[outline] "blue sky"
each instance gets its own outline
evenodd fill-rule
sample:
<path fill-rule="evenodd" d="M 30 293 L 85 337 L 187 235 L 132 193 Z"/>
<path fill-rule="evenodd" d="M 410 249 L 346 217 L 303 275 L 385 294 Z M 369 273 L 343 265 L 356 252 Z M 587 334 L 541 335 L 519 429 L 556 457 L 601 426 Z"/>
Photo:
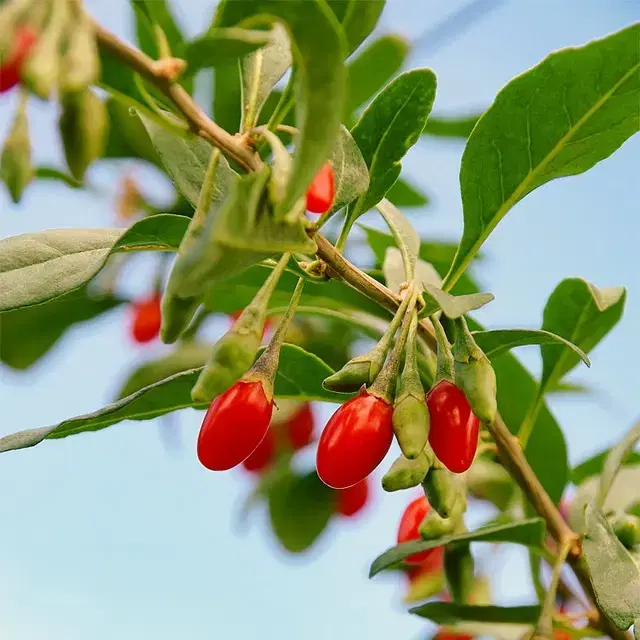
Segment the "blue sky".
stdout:
<path fill-rule="evenodd" d="M 250 528 L 240 534 L 234 526 L 240 501 L 250 487 L 242 473 L 210 474 L 198 465 L 193 450 L 201 415 L 189 410 L 172 418 L 171 427 L 181 438 L 182 451 L 170 454 L 159 437 L 157 423 L 125 423 L 99 433 L 45 443 L 34 449 L 3 455 L 0 466 L 1 507 L 0 544 L 0 637 L 12 640 L 100 640 L 263 638 L 348 639 L 420 638 L 427 625 L 403 611 L 400 584 L 395 578 L 365 579 L 370 560 L 393 542 L 397 520 L 409 497 L 377 493 L 374 506 L 362 521 L 333 526 L 309 556 L 295 559 L 282 554 L 271 536 L 263 511 L 253 514 Z M 592 369 L 579 369 L 575 377 L 601 390 L 595 400 L 557 399 L 552 406 L 567 436 L 571 460 L 576 461 L 619 437 L 638 415 L 635 338 L 640 319 L 640 275 L 638 268 L 640 135 L 587 174 L 547 184 L 518 204 L 490 238 L 476 274 L 497 299 L 479 317 L 488 326 L 539 327 L 544 302 L 559 280 L 578 275 L 600 286 L 626 285 L 630 291 L 625 318 L 594 354 Z M 439 79 L 436 112 L 464 112 L 487 106 L 501 86 L 557 48 L 579 44 L 617 30 L 640 18 L 639 4 L 630 1 L 548 0 L 525 3 L 506 1 L 453 42 L 426 56 L 418 48 L 408 65 L 433 67 Z M 57 348 L 26 374 L 1 369 L 2 434 L 47 424 L 100 407 L 112 397 L 134 362 L 157 355 L 164 348 L 136 349 L 128 341 L 125 310 L 119 310 L 67 334 Z M 114 225 L 112 198 L 100 194 L 72 193 L 62 187 L 42 184 L 32 188 L 19 208 L 0 192 L 0 236 L 47 228 Z M 433 194 L 433 206 L 412 215 L 424 237 L 455 239 L 462 226 L 458 181 L 461 144 L 432 138 L 415 148 L 405 162 L 410 176 Z M 389 0 L 380 29 L 413 38 L 464 3 L 414 0 Z M 521 578 L 522 553 L 510 549 L 493 564 L 494 589 L 503 602 L 527 602 L 529 587 Z M 39 162 L 60 162 L 53 108 L 32 105 L 32 130 Z M 126 0 L 86 0 L 89 11 L 118 33 L 131 36 L 130 10 Z M 207 0 L 174 1 L 186 29 L 193 34 L 208 21 L 212 4 Z M 150 286 L 151 263 L 145 258 L 132 262 L 126 290 L 140 293 Z M 153 170 L 137 170 L 147 193 L 162 202 L 168 184 Z M 96 168 L 91 176 L 103 192 L 113 192 L 123 165 Z M 5 133 L 16 96 L 0 98 L 0 134 Z M 536 349 L 521 353 L 534 372 L 540 368 Z M 326 418 L 332 407 L 319 407 L 318 417 Z"/>

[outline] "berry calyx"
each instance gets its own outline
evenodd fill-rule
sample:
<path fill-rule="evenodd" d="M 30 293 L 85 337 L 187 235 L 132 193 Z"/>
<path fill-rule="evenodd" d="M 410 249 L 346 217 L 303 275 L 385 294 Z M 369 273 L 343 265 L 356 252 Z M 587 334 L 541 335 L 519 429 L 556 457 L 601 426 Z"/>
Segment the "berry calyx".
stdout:
<path fill-rule="evenodd" d="M 345 517 L 352 517 L 359 513 L 366 505 L 368 501 L 369 491 L 369 484 L 367 479 L 366 479 L 349 488 L 338 491 L 336 512 Z"/>
<path fill-rule="evenodd" d="M 317 472 L 321 480 L 331 488 L 346 489 L 365 479 L 380 463 L 388 452 L 393 439 L 392 412 L 391 404 L 364 390 L 358 396 L 348 401 L 335 412 L 326 425 L 319 440 L 316 461 Z"/>
<path fill-rule="evenodd" d="M 257 381 L 246 382 L 241 380 L 219 396 L 213 400 L 205 416 L 198 436 L 197 453 L 199 460 L 207 469 L 219 471 L 231 469 L 246 460 L 262 441 L 268 430 L 273 408 L 273 400 L 268 398 L 261 382 Z"/>
<path fill-rule="evenodd" d="M 306 196 L 306 208 L 310 213 L 323 214 L 330 209 L 335 195 L 335 182 L 334 173 L 331 162 L 327 162 L 317 173 L 307 191 Z"/>
<path fill-rule="evenodd" d="M 266 434 L 255 450 L 241 463 L 247 471 L 259 474 L 266 470 L 274 460 L 276 452 L 276 444 L 274 434 L 272 429 L 268 429 Z"/>
<path fill-rule="evenodd" d="M 421 496 L 413 500 L 406 508 L 401 518 L 397 534 L 397 541 L 399 544 L 405 542 L 419 540 L 421 537 L 419 531 L 420 525 L 431 508 L 425 496 Z M 432 559 L 432 556 L 439 557 L 442 561 L 442 549 L 438 547 L 417 553 L 405 558 L 405 562 L 412 564 L 421 565 Z M 431 561 L 435 562 L 435 558 Z"/>
<path fill-rule="evenodd" d="M 11 50 L 4 60 L 1 61 L 0 68 L 0 94 L 7 91 L 19 83 L 20 79 L 20 73 L 23 65 L 38 39 L 38 33 L 31 28 L 25 25 L 21 25 L 16 31 L 15 36 Z"/>
<path fill-rule="evenodd" d="M 429 435 L 429 442 L 436 456 L 451 472 L 462 473 L 468 470 L 472 463 L 477 449 L 479 430 L 479 420 L 473 413 L 464 393 L 454 384 L 447 380 L 441 380 L 427 393 L 427 404 L 430 416 L 431 425 Z"/>
<path fill-rule="evenodd" d="M 307 446 L 313 441 L 314 419 L 310 403 L 306 402 L 300 408 L 283 426 L 283 430 L 288 443 L 295 452 Z"/>
<path fill-rule="evenodd" d="M 131 329 L 132 338 L 139 343 L 146 343 L 151 341 L 158 337 L 160 330 L 162 320 L 161 309 L 161 296 L 155 293 L 152 297 L 140 300 L 133 304 L 133 321 Z"/>

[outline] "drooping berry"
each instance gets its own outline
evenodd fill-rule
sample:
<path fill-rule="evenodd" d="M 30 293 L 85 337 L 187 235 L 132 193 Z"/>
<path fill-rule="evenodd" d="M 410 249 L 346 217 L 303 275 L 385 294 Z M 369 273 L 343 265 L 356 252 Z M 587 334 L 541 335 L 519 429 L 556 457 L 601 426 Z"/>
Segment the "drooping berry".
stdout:
<path fill-rule="evenodd" d="M 283 426 L 286 439 L 288 443 L 294 451 L 302 449 L 313 441 L 314 419 L 310 403 L 306 402 L 300 408 Z"/>
<path fill-rule="evenodd" d="M 572 636 L 568 631 L 560 629 L 557 629 L 553 631 L 553 640 L 571 640 Z"/>
<path fill-rule="evenodd" d="M 247 471 L 254 472 L 259 474 L 268 468 L 274 460 L 276 452 L 276 446 L 275 437 L 272 429 L 268 429 L 266 434 L 255 450 L 243 461 L 242 465 Z"/>
<path fill-rule="evenodd" d="M 335 184 L 334 173 L 331 162 L 327 162 L 317 173 L 307 191 L 306 198 L 306 207 L 309 212 L 318 214 L 322 214 L 328 211 L 331 207 L 335 194 Z"/>
<path fill-rule="evenodd" d="M 420 525 L 431 508 L 425 496 L 421 496 L 413 500 L 406 508 L 401 518 L 397 534 L 397 543 L 401 543 L 420 539 L 419 529 Z M 435 548 L 417 553 L 405 558 L 405 562 L 420 565 L 426 562 L 435 554 L 442 554 Z"/>
<path fill-rule="evenodd" d="M 429 435 L 429 442 L 437 458 L 451 471 L 455 473 L 462 473 L 468 470 L 472 463 L 477 449 L 479 430 L 479 420 L 473 413 L 463 392 L 454 384 L 446 380 L 441 380 L 427 393 L 427 404 L 430 416 L 431 424 Z"/>
<path fill-rule="evenodd" d="M 161 311 L 161 297 L 158 293 L 151 297 L 140 300 L 133 304 L 133 320 L 131 330 L 131 334 L 134 340 L 139 343 L 146 343 L 151 341 L 158 337 L 160 330 L 162 318 Z"/>
<path fill-rule="evenodd" d="M 231 469 L 246 460 L 263 440 L 268 430 L 273 408 L 273 400 L 266 397 L 262 383 L 258 381 L 245 382 L 241 380 L 215 399 L 211 404 L 204 418 L 197 441 L 197 454 L 200 461 L 207 469 L 219 471 Z"/>
<path fill-rule="evenodd" d="M 349 488 L 338 491 L 336 511 L 341 515 L 347 517 L 352 517 L 359 513 L 367 504 L 369 493 L 369 484 L 367 478 Z"/>
<path fill-rule="evenodd" d="M 21 68 L 35 44 L 38 38 L 37 32 L 25 25 L 21 25 L 16 31 L 12 48 L 6 57 L 0 61 L 0 93 L 6 92 L 19 83 Z"/>
<path fill-rule="evenodd" d="M 325 484 L 336 489 L 344 489 L 354 485 L 363 480 L 378 466 L 388 452 L 393 439 L 392 416 L 392 406 L 380 398 L 363 390 L 359 395 L 342 405 L 332 416 L 323 431 L 318 444 L 316 463 L 318 475 Z"/>

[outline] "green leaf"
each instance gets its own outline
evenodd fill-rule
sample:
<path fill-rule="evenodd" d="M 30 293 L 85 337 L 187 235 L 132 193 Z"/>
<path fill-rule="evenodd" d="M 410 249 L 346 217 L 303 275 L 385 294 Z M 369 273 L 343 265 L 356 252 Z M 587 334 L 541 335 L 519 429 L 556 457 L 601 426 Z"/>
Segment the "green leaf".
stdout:
<path fill-rule="evenodd" d="M 420 207 L 428 205 L 430 201 L 429 197 L 420 191 L 415 187 L 400 177 L 387 192 L 386 198 L 396 206 L 403 208 Z"/>
<path fill-rule="evenodd" d="M 318 479 L 317 472 L 313 471 L 304 475 L 290 474 L 280 476 L 267 490 L 270 520 L 274 533 L 284 548 L 291 553 L 301 553 L 310 548 L 327 526 L 335 509 L 335 493 Z"/>
<path fill-rule="evenodd" d="M 67 331 L 77 324 L 91 320 L 121 304 L 121 300 L 111 296 L 93 296 L 88 293 L 86 288 L 82 288 L 43 304 L 0 313 L 0 361 L 15 369 L 23 370 L 28 368 L 44 356 Z"/>
<path fill-rule="evenodd" d="M 179 191 L 196 207 L 213 148 L 209 143 L 202 138 L 192 134 L 178 135 L 138 112 L 139 117 L 147 131 L 155 149 Z M 230 167 L 226 159 L 222 155 L 218 162 L 212 196 L 214 202 L 221 200 L 227 192 L 236 174 Z"/>
<path fill-rule="evenodd" d="M 56 229 L 13 236 L 0 240 L 0 312 L 38 304 L 63 295 L 83 285 L 96 275 L 111 254 L 132 251 L 176 251 L 189 221 L 187 217 L 165 214 L 145 218 L 137 222 L 123 233 L 121 229 Z"/>
<path fill-rule="evenodd" d="M 414 227 L 406 218 L 402 212 L 386 199 L 383 199 L 378 203 L 377 208 L 390 230 L 401 253 L 404 266 L 405 274 L 407 281 L 415 276 L 416 266 L 420 248 L 420 239 Z"/>
<path fill-rule="evenodd" d="M 544 521 L 539 518 L 533 518 L 525 521 L 493 526 L 483 527 L 475 531 L 449 535 L 433 540 L 419 540 L 402 543 L 391 548 L 374 560 L 371 566 L 369 576 L 372 577 L 384 570 L 392 567 L 411 555 L 418 552 L 457 542 L 489 542 L 496 543 L 501 542 L 519 544 L 532 547 L 539 547 L 543 544 L 545 529 Z"/>
<path fill-rule="evenodd" d="M 180 57 L 183 52 L 184 39 L 170 10 L 167 0 L 131 0 L 135 12 L 138 43 L 141 49 L 152 57 L 157 58 L 160 54 L 157 48 L 153 32 L 153 25 L 157 24 L 163 31 L 171 48 L 172 54 Z"/>
<path fill-rule="evenodd" d="M 199 368 L 181 372 L 148 386 L 97 411 L 66 420 L 56 425 L 23 431 L 0 438 L 0 452 L 35 446 L 45 439 L 62 438 L 84 432 L 101 430 L 124 420 L 148 420 L 167 413 L 186 408 L 205 409 L 207 404 L 194 403 L 191 398 L 191 390 L 203 368 Z M 305 401 L 322 401 L 342 403 L 351 396 L 325 391 L 321 382 L 335 371 L 314 355 L 295 345 L 284 344 L 281 351 L 279 368 L 275 383 L 275 397 Z"/>
<path fill-rule="evenodd" d="M 473 332 L 474 338 L 480 347 L 490 359 L 517 347 L 529 345 L 557 344 L 570 349 L 590 367 L 590 361 L 587 355 L 578 347 L 571 342 L 549 331 L 528 329 L 502 329 L 485 331 Z"/>
<path fill-rule="evenodd" d="M 350 225 L 363 213 L 380 202 L 399 177 L 402 167 L 401 160 L 410 148 L 417 142 L 426 122 L 435 98 L 436 84 L 435 74 L 429 69 L 416 69 L 400 75 L 383 89 L 365 110 L 352 130 L 352 134 L 361 151 L 370 173 L 370 185 L 367 193 L 361 196 L 349 212 Z"/>
<path fill-rule="evenodd" d="M 403 258 L 400 250 L 392 246 L 387 249 L 382 267 L 386 286 L 394 292 L 399 292 L 401 287 L 407 281 Z M 422 260 L 417 260 L 415 272 L 415 278 L 420 285 L 426 282 L 436 285 L 440 285 L 441 281 L 439 274 L 431 264 Z"/>
<path fill-rule="evenodd" d="M 188 43 L 185 49 L 185 59 L 188 65 L 185 74 L 194 75 L 203 68 L 214 67 L 235 62 L 269 43 L 272 37 L 269 32 L 236 28 L 213 28 L 203 36 Z"/>
<path fill-rule="evenodd" d="M 279 21 L 286 27 L 294 55 L 296 99 L 296 125 L 300 132 L 297 137 L 292 172 L 284 199 L 279 206 L 279 211 L 285 213 L 291 210 L 304 195 L 311 181 L 330 155 L 340 128 L 340 120 L 345 89 L 344 42 L 335 16 L 323 0 L 293 0 L 278 3 L 265 0 L 248 0 L 244 2 L 226 1 L 219 5 L 214 26 L 251 26 L 266 19 Z"/>
<path fill-rule="evenodd" d="M 425 315 L 430 315 L 441 309 L 448 318 L 454 319 L 462 316 L 489 303 L 494 299 L 494 295 L 490 293 L 478 293 L 455 296 L 444 291 L 438 287 L 423 281 L 423 285 L 426 305 Z"/>
<path fill-rule="evenodd" d="M 377 23 L 384 8 L 386 0 L 347 0 L 348 5 L 344 11 L 344 16 L 341 21 L 343 30 L 347 44 L 347 55 L 351 54 L 373 31 Z M 339 4 L 342 0 L 336 0 L 333 5 Z"/>
<path fill-rule="evenodd" d="M 41 166 L 36 168 L 34 174 L 35 178 L 42 180 L 50 180 L 62 182 L 67 186 L 74 189 L 80 189 L 84 187 L 83 183 L 77 180 L 69 174 L 53 167 Z"/>
<path fill-rule="evenodd" d="M 226 130 L 231 133 L 239 132 L 242 109 L 242 93 L 239 66 L 235 64 L 216 66 L 214 73 L 213 113 L 216 123 Z"/>
<path fill-rule="evenodd" d="M 532 69 L 518 76 L 500 91 L 494 103 L 479 120 L 467 143 L 462 160 L 460 178 L 464 216 L 464 229 L 459 250 L 446 281 L 448 288 L 456 281 L 475 253 L 510 209 L 529 192 L 555 178 L 582 173 L 609 156 L 628 138 L 639 130 L 638 103 L 640 92 L 640 62 L 637 45 L 640 34 L 640 24 L 635 24 L 619 32 L 581 47 L 565 49 L 552 54 Z"/>
<path fill-rule="evenodd" d="M 429 619 L 438 624 L 449 625 L 464 621 L 511 624 L 523 624 L 532 625 L 537 623 L 541 609 L 539 605 L 504 607 L 488 605 L 464 605 L 447 602 L 430 602 L 409 610 L 410 613 Z"/>
<path fill-rule="evenodd" d="M 571 476 L 572 483 L 576 485 L 581 485 L 589 478 L 600 475 L 604 467 L 605 462 L 611 450 L 607 449 L 584 461 L 573 468 Z M 640 453 L 636 452 L 631 452 L 622 462 L 623 465 L 636 465 L 640 464 Z"/>
<path fill-rule="evenodd" d="M 616 537 L 602 511 L 587 504 L 585 513 L 586 523 L 586 531 L 583 538 L 583 554 L 598 605 L 611 621 L 619 628 L 626 631 L 640 615 L 640 569 L 629 553 Z"/>
<path fill-rule="evenodd" d="M 573 278 L 562 281 L 551 295 L 544 309 L 542 328 L 552 332 L 568 340 L 587 352 L 591 351 L 617 323 L 622 315 L 626 299 L 626 290 L 620 286 L 601 290 L 581 279 Z M 576 353 L 559 345 L 545 344 L 541 346 L 543 365 L 541 388 L 559 379 L 574 368 L 580 360 Z"/>
<path fill-rule="evenodd" d="M 348 120 L 353 112 L 366 103 L 385 85 L 396 75 L 401 68 L 410 49 L 410 45 L 405 37 L 394 34 L 387 34 L 372 42 L 356 57 L 351 60 L 347 68 L 347 97 L 343 111 L 343 119 Z"/>
<path fill-rule="evenodd" d="M 443 137 L 449 137 L 466 139 L 470 136 L 472 131 L 482 114 L 473 114 L 473 115 L 458 117 L 442 117 L 434 116 L 430 117 L 422 134 Z"/>
<path fill-rule="evenodd" d="M 110 122 L 104 154 L 104 158 L 140 158 L 160 167 L 160 161 L 147 132 L 139 117 L 131 113 L 129 106 L 112 97 L 105 102 Z"/>

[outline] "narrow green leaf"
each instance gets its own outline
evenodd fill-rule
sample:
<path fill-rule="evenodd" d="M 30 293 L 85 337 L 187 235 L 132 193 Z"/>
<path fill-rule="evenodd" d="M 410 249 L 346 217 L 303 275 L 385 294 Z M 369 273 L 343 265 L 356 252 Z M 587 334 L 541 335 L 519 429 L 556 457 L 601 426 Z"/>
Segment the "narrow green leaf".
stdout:
<path fill-rule="evenodd" d="M 380 572 L 393 566 L 415 553 L 457 542 L 498 542 L 518 544 L 533 547 L 539 547 L 543 544 L 545 528 L 544 521 L 539 518 L 533 518 L 528 520 L 502 525 L 483 527 L 472 532 L 467 532 L 446 536 L 433 540 L 420 540 L 403 543 L 391 548 L 374 560 L 371 566 L 369 576 L 373 577 Z"/>
<path fill-rule="evenodd" d="M 430 198 L 408 182 L 400 177 L 387 192 L 386 198 L 396 206 L 402 208 L 421 207 L 429 204 Z"/>
<path fill-rule="evenodd" d="M 549 331 L 526 329 L 503 329 L 495 330 L 472 332 L 477 343 L 489 358 L 494 358 L 514 348 L 529 345 L 558 344 L 573 350 L 586 365 L 590 367 L 590 361 L 587 355 L 578 347 L 571 342 Z"/>
<path fill-rule="evenodd" d="M 137 39 L 141 49 L 152 57 L 157 58 L 160 53 L 157 49 L 152 27 L 155 23 L 163 30 L 171 49 L 173 55 L 182 56 L 184 39 L 166 0 L 130 0 L 135 10 Z"/>
<path fill-rule="evenodd" d="M 578 346 L 586 352 L 591 351 L 617 323 L 622 315 L 626 299 L 626 290 L 621 287 L 599 289 L 581 279 L 571 278 L 561 282 L 551 295 L 544 309 L 542 328 L 557 334 Z M 576 354 L 562 346 L 546 344 L 541 347 L 543 363 L 541 387 L 557 380 L 573 369 L 580 359 Z"/>
<path fill-rule="evenodd" d="M 74 189 L 80 189 L 84 187 L 84 185 L 69 174 L 53 167 L 41 166 L 36 168 L 34 174 L 35 178 L 42 180 L 50 180 L 62 182 L 67 186 Z"/>
<path fill-rule="evenodd" d="M 494 295 L 490 293 L 478 293 L 454 296 L 444 291 L 438 287 L 423 281 L 422 283 L 424 290 L 426 309 L 425 314 L 430 315 L 441 309 L 448 318 L 454 319 L 462 316 L 489 303 L 494 299 Z"/>
<path fill-rule="evenodd" d="M 585 513 L 586 523 L 586 531 L 583 538 L 583 553 L 598 605 L 607 616 L 619 629 L 627 630 L 640 616 L 640 569 L 629 553 L 616 537 L 603 513 L 592 505 L 587 505 Z"/>
<path fill-rule="evenodd" d="M 213 114 L 216 123 L 231 133 L 239 133 L 242 110 L 242 95 L 240 71 L 237 63 L 216 66 L 214 73 Z"/>
<path fill-rule="evenodd" d="M 532 69 L 518 76 L 502 89 L 493 104 L 479 120 L 468 141 L 462 160 L 460 176 L 464 216 L 464 229 L 459 250 L 446 281 L 448 288 L 457 280 L 475 253 L 510 209 L 529 192 L 554 178 L 582 173 L 609 156 L 640 128 L 638 101 L 640 93 L 640 61 L 637 48 L 640 31 L 640 23 L 582 47 L 570 48 L 553 53 Z"/>
<path fill-rule="evenodd" d="M 574 467 L 572 471 L 571 478 L 572 483 L 576 485 L 581 485 L 589 478 L 600 475 L 604 467 L 605 462 L 612 449 L 607 449 L 591 457 Z M 628 456 L 623 459 L 622 465 L 640 465 L 640 453 L 636 452 L 630 452 Z"/>
<path fill-rule="evenodd" d="M 194 75 L 203 68 L 217 67 L 235 62 L 269 43 L 271 39 L 270 32 L 237 28 L 213 28 L 204 35 L 188 43 L 185 48 L 185 59 L 188 65 L 185 74 Z"/>
<path fill-rule="evenodd" d="M 115 98 L 110 98 L 105 102 L 110 122 L 104 154 L 104 159 L 117 158 L 138 158 L 143 159 L 157 166 L 162 164 L 145 128 L 137 115 L 131 113 L 129 107 Z"/>
<path fill-rule="evenodd" d="M 130 251 L 176 251 L 189 221 L 187 217 L 165 214 L 145 218 L 137 222 L 123 233 L 121 229 L 57 229 L 13 236 L 0 240 L 0 312 L 38 304 L 63 295 L 83 285 L 96 275 L 111 254 Z"/>
<path fill-rule="evenodd" d="M 0 313 L 0 361 L 15 369 L 22 370 L 29 368 L 49 351 L 64 334 L 75 325 L 91 320 L 117 307 L 124 301 L 111 296 L 90 296 L 86 288 L 80 288 L 47 303 Z"/>
<path fill-rule="evenodd" d="M 430 602 L 409 610 L 410 613 L 429 619 L 438 624 L 445 625 L 451 625 L 459 622 L 468 621 L 489 623 L 520 624 L 534 625 L 540 616 L 541 607 L 537 605 L 525 606 L 504 607 L 488 605 L 464 605 L 447 602 Z"/>
<path fill-rule="evenodd" d="M 267 490 L 270 520 L 274 533 L 284 548 L 291 553 L 301 553 L 310 548 L 327 526 L 335 509 L 335 492 L 319 480 L 316 471 L 302 475 L 292 473 L 280 476 Z"/>
<path fill-rule="evenodd" d="M 300 132 L 297 137 L 292 172 L 286 194 L 278 209 L 284 214 L 291 210 L 304 195 L 313 178 L 329 157 L 339 132 L 345 86 L 344 41 L 337 19 L 323 0 L 291 0 L 287 2 L 271 2 L 267 0 L 248 0 L 244 2 L 227 1 L 219 5 L 214 25 L 220 27 L 241 25 L 250 26 L 265 19 L 280 22 L 286 27 L 294 55 L 296 98 L 296 125 Z"/>
<path fill-rule="evenodd" d="M 402 255 L 407 280 L 411 279 L 415 275 L 416 263 L 418 258 L 420 247 L 420 239 L 414 227 L 407 219 L 402 212 L 386 199 L 382 199 L 377 205 L 377 209 L 384 219 L 391 232 Z"/>
<path fill-rule="evenodd" d="M 429 69 L 416 69 L 400 75 L 383 89 L 365 110 L 352 130 L 352 134 L 361 151 L 370 173 L 370 185 L 367 193 L 360 197 L 349 212 L 350 225 L 362 214 L 378 203 L 399 177 L 402 167 L 401 160 L 407 152 L 417 141 L 425 125 L 435 98 L 436 84 L 435 74 Z"/>
<path fill-rule="evenodd" d="M 431 116 L 427 122 L 423 134 L 441 137 L 448 137 L 466 139 L 470 136 L 472 131 L 482 114 L 473 114 L 473 115 L 458 117 L 445 117 Z"/>
<path fill-rule="evenodd" d="M 365 48 L 354 58 L 350 62 L 347 68 L 347 98 L 345 102 L 343 113 L 344 120 L 348 120 L 357 109 L 366 103 L 399 72 L 410 49 L 410 43 L 401 35 L 389 34 L 380 37 Z"/>
<path fill-rule="evenodd" d="M 341 21 L 347 44 L 347 55 L 351 54 L 373 31 L 377 23 L 384 8 L 386 0 L 347 0 L 348 4 Z M 342 0 L 337 0 L 334 4 L 334 6 Z"/>

